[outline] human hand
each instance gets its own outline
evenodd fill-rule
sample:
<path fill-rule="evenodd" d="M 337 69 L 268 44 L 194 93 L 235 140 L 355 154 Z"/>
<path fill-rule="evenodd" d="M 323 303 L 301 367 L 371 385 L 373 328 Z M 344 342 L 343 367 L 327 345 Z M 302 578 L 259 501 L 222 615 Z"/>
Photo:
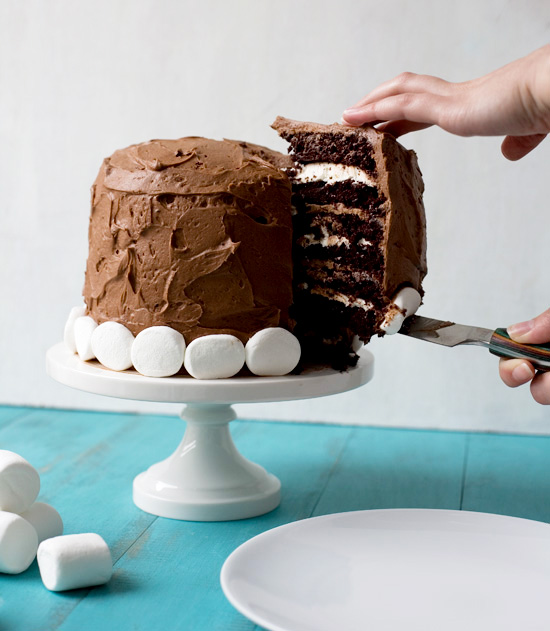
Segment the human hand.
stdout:
<path fill-rule="evenodd" d="M 525 360 L 517 359 L 501 359 L 499 366 L 500 377 L 508 387 L 517 387 L 530 381 L 531 394 L 538 403 L 545 405 L 550 405 L 550 372 L 542 372 L 536 373 L 531 363 Z M 538 344 L 550 342 L 550 309 L 549 309 L 534 319 L 508 327 L 507 332 L 513 340 L 521 343 Z"/>
<path fill-rule="evenodd" d="M 505 136 L 501 149 L 504 156 L 511 160 L 520 159 L 537 146 L 550 131 L 550 44 L 481 78 L 459 83 L 452 83 L 433 76 L 404 73 L 374 89 L 354 106 L 343 113 L 343 124 L 359 126 L 365 123 L 379 124 L 379 128 L 397 137 L 408 132 L 436 125 L 449 132 L 462 136 Z"/>

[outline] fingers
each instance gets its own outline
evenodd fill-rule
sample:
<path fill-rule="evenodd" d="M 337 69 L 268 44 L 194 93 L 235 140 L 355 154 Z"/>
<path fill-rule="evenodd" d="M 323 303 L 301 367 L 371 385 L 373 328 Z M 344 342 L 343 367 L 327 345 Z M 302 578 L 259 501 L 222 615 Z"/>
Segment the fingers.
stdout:
<path fill-rule="evenodd" d="M 354 106 L 344 111 L 343 116 L 344 121 L 351 125 L 360 125 L 367 122 L 372 124 L 375 119 L 371 117 L 372 109 L 368 107 L 394 97 L 405 97 L 404 101 L 411 100 L 411 95 L 428 96 L 444 96 L 450 93 L 454 85 L 440 78 L 428 75 L 420 75 L 408 72 L 404 72 L 392 79 L 383 83 L 357 102 Z M 396 119 L 405 119 L 412 120 L 407 116 L 381 116 L 380 120 L 388 121 Z"/>
<path fill-rule="evenodd" d="M 499 366 L 500 375 L 505 384 L 511 387 L 516 387 L 531 380 L 531 393 L 535 401 L 544 405 L 550 405 L 550 372 L 539 372 L 535 374 L 533 366 L 525 360 L 513 359 L 511 360 L 501 360 Z M 550 309 L 533 319 L 510 326 L 507 330 L 512 339 L 521 343 L 542 344 L 550 341 Z"/>
<path fill-rule="evenodd" d="M 538 403 L 542 405 L 550 405 L 550 372 L 540 372 L 536 373 L 532 365 L 528 362 L 524 360 L 516 359 L 507 360 L 501 359 L 499 365 L 499 370 L 500 376 L 503 381 L 508 387 L 515 388 L 531 381 L 530 389 L 533 399 Z"/>
<path fill-rule="evenodd" d="M 515 359 L 511 359 L 507 360 L 501 359 L 499 363 L 499 373 L 502 380 L 508 387 L 514 388 L 522 385 L 532 380 L 535 376 L 535 370 L 531 364 L 525 360 Z"/>
<path fill-rule="evenodd" d="M 519 136 L 506 136 L 501 146 L 502 153 L 508 160 L 515 161 L 520 159 L 526 155 L 542 142 L 547 134 L 533 134 L 535 135 Z"/>
<path fill-rule="evenodd" d="M 501 359 L 499 365 L 499 373 L 502 380 L 508 387 L 515 388 L 531 381 L 530 389 L 533 399 L 538 403 L 544 405 L 550 405 L 550 372 L 536 372 L 532 365 L 527 361 L 519 359 Z"/>
<path fill-rule="evenodd" d="M 388 133 L 392 135 L 396 138 L 410 132 L 416 131 L 430 127 L 432 124 L 424 123 L 419 123 L 403 120 L 398 121 L 390 121 L 378 125 L 377 129 Z"/>
<path fill-rule="evenodd" d="M 378 101 L 391 96 L 407 93 L 429 93 L 443 95 L 448 93 L 449 88 L 452 84 L 440 78 L 428 75 L 420 75 L 409 72 L 405 72 L 398 75 L 392 79 L 381 84 L 355 104 L 352 109 L 356 109 L 374 101 Z"/>
<path fill-rule="evenodd" d="M 394 121 L 405 120 L 426 125 L 437 124 L 445 102 L 445 97 L 437 95 L 422 93 L 406 93 L 388 97 L 381 100 L 366 104 L 359 107 L 346 110 L 343 114 L 343 120 L 350 125 L 357 126 L 374 121 Z"/>
<path fill-rule="evenodd" d="M 550 341 L 550 308 L 532 320 L 515 324 L 507 328 L 508 333 L 512 339 L 520 343 L 541 344 L 546 343 Z"/>
<path fill-rule="evenodd" d="M 535 401 L 543 405 L 550 405 L 550 372 L 541 372 L 536 375 L 532 381 L 530 387 L 531 393 Z"/>

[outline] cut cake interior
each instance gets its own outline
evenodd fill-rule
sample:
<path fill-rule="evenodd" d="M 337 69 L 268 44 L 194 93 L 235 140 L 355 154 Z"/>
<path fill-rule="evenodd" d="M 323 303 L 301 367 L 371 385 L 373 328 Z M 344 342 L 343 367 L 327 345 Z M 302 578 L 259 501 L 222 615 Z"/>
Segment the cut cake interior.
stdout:
<path fill-rule="evenodd" d="M 370 127 L 355 128 L 337 124 L 327 125 L 294 121 L 278 116 L 272 127 L 290 144 L 289 151 L 295 166 L 287 171 L 292 183 L 294 215 L 294 303 L 292 315 L 297 324 L 295 330 L 310 357 L 329 353 L 333 364 L 350 364 L 350 342 L 356 334 L 365 344 L 374 335 L 383 335 L 383 323 L 395 308 L 392 299 L 402 287 L 411 286 L 422 294 L 421 284 L 426 272 L 426 229 L 422 195 L 424 187 L 415 152 L 406 149 L 391 136 Z"/>

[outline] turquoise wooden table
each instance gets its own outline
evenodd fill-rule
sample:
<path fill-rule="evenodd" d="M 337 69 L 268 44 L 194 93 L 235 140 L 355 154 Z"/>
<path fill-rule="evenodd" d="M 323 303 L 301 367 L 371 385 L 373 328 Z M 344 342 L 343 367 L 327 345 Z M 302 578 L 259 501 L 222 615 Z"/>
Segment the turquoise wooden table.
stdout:
<path fill-rule="evenodd" d="M 112 580 L 104 587 L 53 594 L 43 587 L 35 561 L 26 573 L 14 576 L 0 574 L 0 631 L 47 631 L 129 630 L 258 631 L 258 627 L 234 610 L 221 591 L 218 577 L 224 560 L 237 546 L 257 534 L 287 522 L 328 513 L 375 508 L 410 507 L 458 509 L 499 513 L 550 522 L 550 437 L 385 429 L 331 425 L 244 421 L 232 422 L 232 435 L 241 453 L 274 473 L 282 482 L 282 503 L 276 510 L 259 518 L 223 523 L 179 522 L 146 514 L 135 507 L 131 497 L 132 478 L 149 465 L 169 455 L 185 429 L 181 419 L 163 416 L 131 415 L 5 407 L 0 409 L 0 447 L 20 453 L 39 470 L 43 486 L 39 498 L 55 506 L 64 518 L 65 533 L 98 532 L 111 547 L 115 568 Z"/>

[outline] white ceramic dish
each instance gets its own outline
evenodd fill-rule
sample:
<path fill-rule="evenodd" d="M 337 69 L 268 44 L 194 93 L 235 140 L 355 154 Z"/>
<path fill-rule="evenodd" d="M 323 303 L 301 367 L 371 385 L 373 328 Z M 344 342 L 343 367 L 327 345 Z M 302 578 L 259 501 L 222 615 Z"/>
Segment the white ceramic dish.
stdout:
<path fill-rule="evenodd" d="M 231 554 L 222 568 L 221 583 L 226 596 L 237 610 L 269 631 L 545 631 L 550 629 L 550 526 L 540 522 L 483 513 L 437 510 L 395 509 L 342 513 L 298 521 L 266 532 L 244 543 Z"/>

